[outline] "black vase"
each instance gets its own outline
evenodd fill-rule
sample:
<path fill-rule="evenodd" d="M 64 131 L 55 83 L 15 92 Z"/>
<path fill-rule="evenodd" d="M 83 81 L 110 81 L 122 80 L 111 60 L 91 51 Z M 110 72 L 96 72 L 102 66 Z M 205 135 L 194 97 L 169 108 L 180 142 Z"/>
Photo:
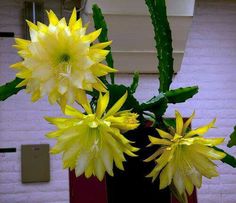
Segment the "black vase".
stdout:
<path fill-rule="evenodd" d="M 158 177 L 156 181 L 152 182 L 150 178 L 144 177 L 151 172 L 156 163 L 152 162 L 147 163 L 143 161 L 147 158 L 156 150 L 157 150 L 156 146 L 151 148 L 152 147 L 146 147 L 150 142 L 148 139 L 148 135 L 154 135 L 158 136 L 155 129 L 150 127 L 137 128 L 139 129 L 126 133 L 126 137 L 130 140 L 135 141 L 135 146 L 141 149 L 137 153 L 139 157 L 130 157 L 126 156 L 127 160 L 124 164 L 125 171 L 121 171 L 118 169 L 114 169 L 114 177 L 107 176 L 106 178 L 108 201 L 108 203 L 157 203 L 171 203 L 171 197 L 169 189 L 159 190 L 159 184 Z"/>

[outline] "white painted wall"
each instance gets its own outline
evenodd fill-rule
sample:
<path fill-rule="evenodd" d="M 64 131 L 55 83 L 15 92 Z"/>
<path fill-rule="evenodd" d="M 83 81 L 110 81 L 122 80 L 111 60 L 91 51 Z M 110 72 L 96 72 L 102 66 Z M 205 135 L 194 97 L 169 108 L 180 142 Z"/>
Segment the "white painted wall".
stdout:
<path fill-rule="evenodd" d="M 82 18 L 86 21 L 90 21 L 93 25 L 92 14 L 92 4 L 97 3 L 102 10 L 109 28 L 109 38 L 113 40 L 112 46 L 113 56 L 116 62 L 116 65 L 122 73 L 132 73 L 137 70 L 141 73 L 156 73 L 156 64 L 157 62 L 155 44 L 153 36 L 154 34 L 148 10 L 144 0 L 115 0 L 111 1 L 107 0 L 87 0 L 86 6 L 82 13 Z M 191 25 L 194 8 L 194 4 L 195 0 L 167 0 L 167 13 L 173 35 L 173 56 L 175 60 L 174 71 L 177 72 L 180 68 L 184 53 L 185 45 L 187 40 L 187 36 Z"/>
<path fill-rule="evenodd" d="M 128 0 L 130 1 L 122 0 L 87 0 L 85 8 L 82 12 L 82 18 L 86 21 L 93 23 L 92 16 L 92 4 L 97 3 L 102 10 L 109 28 L 108 37 L 113 40 L 112 46 L 113 56 L 116 62 L 116 66 L 119 67 L 119 71 L 123 73 L 131 73 L 138 70 L 141 73 L 151 73 L 156 72 L 156 65 L 157 61 L 155 45 L 153 36 L 154 34 L 148 10 L 144 0 Z M 195 0 L 167 0 L 167 12 L 168 18 L 173 35 L 173 56 L 175 60 L 174 71 L 177 72 L 180 68 L 183 57 L 188 34 L 191 27 Z"/>
<path fill-rule="evenodd" d="M 200 88 L 199 94 L 191 100 L 183 104 L 175 105 L 171 106 L 165 116 L 173 116 L 174 109 L 179 109 L 185 116 L 189 116 L 195 108 L 197 116 L 193 123 L 193 128 L 208 122 L 213 118 L 217 117 L 217 129 L 213 129 L 209 132 L 209 136 L 228 136 L 236 122 L 236 81 L 235 77 L 236 73 L 236 2 L 233 0 L 198 0 L 192 27 L 188 40 L 187 46 L 181 70 L 174 79 L 173 88 L 198 84 Z M 0 155 L 0 203 L 63 203 L 69 202 L 68 174 L 66 170 L 62 170 L 61 165 L 60 156 L 51 156 L 51 182 L 47 183 L 23 185 L 20 181 L 20 144 L 54 143 L 45 138 L 44 134 L 53 128 L 43 120 L 43 116 L 48 115 L 54 116 L 59 114 L 59 108 L 54 106 L 49 106 L 47 102 L 46 98 L 35 104 L 31 104 L 29 96 L 25 95 L 23 91 L 17 95 L 12 97 L 6 102 L 0 103 L 0 147 L 17 147 L 17 153 L 12 154 Z M 199 203 L 236 203 L 236 197 L 235 191 L 236 183 L 236 170 L 219 163 L 219 169 L 221 176 L 212 180 L 204 179 L 203 187 L 198 192 Z M 17 26 L 19 22 L 17 19 L 21 17 L 18 11 L 21 7 L 21 0 L 9 0 L 7 1 L 0 1 L 0 31 L 7 31 L 16 30 L 17 36 L 21 35 L 20 29 Z M 8 69 L 8 65 L 16 61 L 14 48 L 11 48 L 12 40 L 0 39 L 0 82 L 4 82 L 15 77 L 12 70 Z M 155 95 L 158 90 L 158 85 L 157 76 L 153 74 L 141 75 L 141 83 L 136 95 L 139 99 L 143 101 Z M 117 80 L 122 83 L 131 83 L 131 75 L 120 75 Z M 236 156 L 236 148 L 229 151 Z"/>

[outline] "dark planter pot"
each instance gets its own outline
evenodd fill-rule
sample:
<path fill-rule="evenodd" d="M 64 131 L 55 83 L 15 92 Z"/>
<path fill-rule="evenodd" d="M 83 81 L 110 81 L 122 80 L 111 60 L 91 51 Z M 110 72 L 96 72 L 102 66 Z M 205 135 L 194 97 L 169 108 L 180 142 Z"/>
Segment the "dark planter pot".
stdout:
<path fill-rule="evenodd" d="M 147 148 L 146 146 L 150 143 L 148 139 L 148 135 L 152 135 L 156 133 L 155 129 L 151 128 L 140 128 L 136 130 L 126 134 L 128 139 L 135 140 L 135 146 L 141 149 L 137 154 L 140 156 L 136 157 L 127 157 L 127 161 L 124 164 L 125 171 L 121 171 L 116 168 L 114 172 L 114 177 L 107 176 L 106 178 L 108 197 L 108 203 L 135 202 L 160 203 L 168 203 L 171 201 L 171 197 L 169 189 L 159 190 L 159 183 L 160 182 L 156 181 L 152 184 L 151 179 L 145 177 L 152 170 L 155 165 L 155 162 L 146 163 L 142 161 L 152 154 L 157 148 Z"/>
<path fill-rule="evenodd" d="M 125 171 L 121 171 L 114 166 L 114 177 L 106 176 L 106 181 L 100 182 L 95 178 L 86 179 L 86 178 L 82 176 L 78 178 L 75 178 L 74 171 L 70 172 L 70 203 L 134 203 L 132 202 L 141 203 L 179 203 L 171 194 L 169 189 L 159 190 L 159 183 L 158 178 L 153 184 L 151 179 L 145 177 L 152 170 L 155 164 L 154 162 L 148 163 L 142 162 L 156 150 L 156 146 L 147 148 L 146 146 L 150 143 L 148 139 L 148 135 L 154 135 L 158 136 L 155 129 L 150 127 L 144 128 L 140 128 L 136 130 L 125 134 L 127 138 L 136 142 L 135 146 L 139 147 L 141 150 L 137 154 L 140 156 L 136 157 L 126 157 L 128 161 L 124 163 Z M 196 189 L 193 194 L 189 199 L 189 203 L 197 203 Z"/>
<path fill-rule="evenodd" d="M 121 171 L 116 168 L 114 172 L 114 177 L 107 176 L 106 178 L 108 199 L 108 203 L 125 203 L 131 202 L 158 203 L 178 203 L 178 202 L 173 195 L 171 195 L 169 188 L 159 190 L 159 182 L 158 178 L 153 184 L 150 179 L 145 177 L 148 173 L 149 174 L 155 165 L 155 162 L 148 163 L 142 162 L 147 158 L 153 153 L 157 150 L 156 146 L 152 147 L 146 147 L 150 142 L 148 139 L 148 135 L 154 135 L 159 136 L 154 128 L 148 127 L 144 127 L 131 132 L 126 134 L 126 137 L 131 140 L 135 141 L 135 146 L 141 149 L 138 153 L 139 157 L 127 157 L 127 162 L 124 163 L 125 171 Z M 196 189 L 193 193 L 188 199 L 188 203 L 197 203 Z"/>

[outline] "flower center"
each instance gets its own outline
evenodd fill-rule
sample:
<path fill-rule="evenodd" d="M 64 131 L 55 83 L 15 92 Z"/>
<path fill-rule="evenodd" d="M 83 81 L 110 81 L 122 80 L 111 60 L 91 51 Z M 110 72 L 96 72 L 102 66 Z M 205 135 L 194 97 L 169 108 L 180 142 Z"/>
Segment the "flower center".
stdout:
<path fill-rule="evenodd" d="M 72 68 L 70 64 L 66 64 L 64 63 L 59 65 L 59 71 L 60 69 L 59 74 L 59 76 L 63 78 L 67 78 L 70 79 L 71 75 L 71 70 L 72 72 L 71 68 Z"/>
<path fill-rule="evenodd" d="M 175 134 L 173 139 L 170 141 L 175 142 L 180 142 L 178 141 L 182 140 L 183 137 L 181 135 L 177 134 Z"/>
<path fill-rule="evenodd" d="M 98 120 L 94 114 L 91 114 L 87 115 L 86 119 L 87 125 L 91 128 L 97 128 L 100 124 L 99 120 Z"/>
<path fill-rule="evenodd" d="M 59 61 L 62 62 L 69 62 L 70 58 L 71 58 L 69 54 L 65 53 L 64 53 L 59 57 Z"/>

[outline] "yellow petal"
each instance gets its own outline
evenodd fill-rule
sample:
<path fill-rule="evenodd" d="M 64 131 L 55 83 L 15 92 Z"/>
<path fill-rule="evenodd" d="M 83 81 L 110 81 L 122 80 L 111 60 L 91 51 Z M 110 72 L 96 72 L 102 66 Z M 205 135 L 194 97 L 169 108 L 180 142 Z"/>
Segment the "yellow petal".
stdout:
<path fill-rule="evenodd" d="M 63 164 L 63 168 L 67 168 L 74 169 L 76 166 L 76 162 L 78 157 L 79 151 L 78 145 L 77 144 L 73 144 L 68 150 L 64 152 L 62 158 Z"/>
<path fill-rule="evenodd" d="M 17 70 L 22 70 L 27 68 L 22 64 L 24 63 L 21 62 L 17 62 L 19 63 L 12 64 L 10 67 Z"/>
<path fill-rule="evenodd" d="M 59 27 L 64 28 L 67 26 L 65 17 L 63 17 L 63 18 L 59 20 L 58 25 Z"/>
<path fill-rule="evenodd" d="M 209 129 L 213 127 L 216 121 L 216 119 L 212 119 L 214 120 L 208 124 L 204 126 L 202 126 L 196 129 L 189 132 L 185 135 L 185 138 L 191 137 L 195 135 L 202 135 L 206 133 L 206 131 L 207 133 Z"/>
<path fill-rule="evenodd" d="M 185 192 L 185 187 L 183 177 L 181 171 L 177 169 L 174 175 L 173 180 L 175 186 L 178 191 L 181 195 Z"/>
<path fill-rule="evenodd" d="M 24 49 L 25 50 L 21 50 L 17 52 L 20 57 L 25 58 L 30 57 L 30 52 L 28 50 Z M 36 40 L 37 36 L 35 35 L 33 36 L 31 36 L 32 41 L 34 41 L 34 37 Z"/>
<path fill-rule="evenodd" d="M 128 92 L 126 90 L 126 93 L 117 101 L 107 113 L 104 117 L 104 119 L 110 116 L 116 114 L 114 113 L 118 112 L 125 102 L 128 96 Z"/>
<path fill-rule="evenodd" d="M 111 176 L 115 175 L 113 173 L 113 161 L 112 154 L 108 146 L 104 145 L 103 148 L 102 147 L 100 154 L 101 152 L 101 158 L 106 169 L 106 170 L 110 176 Z"/>
<path fill-rule="evenodd" d="M 173 178 L 174 170 L 174 166 L 172 161 L 168 163 L 165 168 L 164 168 L 160 174 L 160 184 L 159 188 L 162 189 L 163 189 L 169 185 L 171 184 Z"/>
<path fill-rule="evenodd" d="M 97 83 L 94 83 L 92 84 L 93 88 L 100 92 L 107 92 L 106 86 L 105 86 L 99 78 L 96 78 Z"/>
<path fill-rule="evenodd" d="M 183 125 L 183 119 L 181 115 L 178 111 L 175 111 L 176 121 L 176 133 L 180 135 L 182 135 Z"/>
<path fill-rule="evenodd" d="M 58 122 L 62 122 L 62 123 L 66 121 L 67 120 L 69 120 L 67 118 L 63 118 L 51 117 L 44 117 L 45 120 L 52 124 L 57 124 Z"/>
<path fill-rule="evenodd" d="M 45 135 L 47 138 L 55 138 L 61 136 L 62 132 L 62 130 L 58 130 L 56 131 L 50 132 Z"/>
<path fill-rule="evenodd" d="M 192 162 L 195 168 L 204 176 L 208 178 L 210 178 L 218 176 L 218 173 L 215 167 L 215 164 L 211 161 L 205 156 L 200 154 L 201 153 L 193 153 L 192 150 L 189 150 L 188 156 L 191 157 Z"/>
<path fill-rule="evenodd" d="M 59 98 L 61 99 L 57 101 L 60 106 L 63 113 L 65 112 L 65 108 L 67 103 L 67 99 L 65 95 L 64 95 Z"/>
<path fill-rule="evenodd" d="M 110 53 L 109 52 L 108 50 L 94 49 L 90 49 L 89 52 L 89 56 L 94 62 L 98 63 L 104 60 L 105 60 L 106 56 Z"/>
<path fill-rule="evenodd" d="M 188 120 L 184 123 L 183 128 L 183 133 L 185 133 L 187 129 L 190 125 L 192 121 L 195 116 L 195 111 L 194 111 Z"/>
<path fill-rule="evenodd" d="M 110 68 L 110 67 L 100 63 L 96 64 L 91 67 L 92 72 L 98 77 L 106 75 L 109 73 L 113 73 L 118 71 L 117 70 L 113 68 Z"/>
<path fill-rule="evenodd" d="M 152 171 L 147 175 L 144 177 L 148 177 L 152 178 L 152 182 L 154 182 L 157 177 L 158 176 L 160 171 L 161 171 L 162 167 L 163 166 L 156 165 Z"/>
<path fill-rule="evenodd" d="M 95 175 L 98 179 L 98 180 L 102 181 L 104 177 L 105 173 L 105 168 L 102 161 L 100 157 L 99 157 L 95 159 L 94 160 L 94 171 Z"/>
<path fill-rule="evenodd" d="M 212 146 L 210 147 L 215 146 L 221 144 L 224 142 L 224 138 L 208 138 L 210 139 L 199 137 L 197 137 L 193 139 L 193 142 L 196 144 L 201 144 L 209 146 Z"/>
<path fill-rule="evenodd" d="M 96 40 L 101 33 L 102 29 L 99 29 L 89 34 L 84 36 L 82 39 L 82 40 L 87 41 L 91 42 L 90 43 Z"/>
<path fill-rule="evenodd" d="M 169 162 L 171 153 L 170 151 L 164 151 L 164 152 L 156 161 L 157 165 L 156 166 L 146 177 L 152 177 L 152 181 L 154 181 L 156 179 L 160 172 L 166 165 Z"/>
<path fill-rule="evenodd" d="M 42 32 L 46 33 L 48 30 L 48 29 L 47 25 L 44 24 L 40 22 L 37 22 L 38 29 Z"/>
<path fill-rule="evenodd" d="M 164 138 L 169 139 L 169 140 L 173 139 L 173 136 L 170 134 L 160 129 L 156 129 L 161 137 Z"/>
<path fill-rule="evenodd" d="M 26 69 L 16 74 L 17 77 L 22 78 L 22 79 L 31 77 L 32 73 L 30 70 Z"/>
<path fill-rule="evenodd" d="M 87 167 L 90 161 L 88 153 L 81 153 L 78 158 L 77 163 L 75 169 L 76 177 L 77 177 L 81 175 L 85 172 L 85 170 Z"/>
<path fill-rule="evenodd" d="M 130 156 L 132 157 L 136 157 L 139 155 L 134 154 L 132 151 L 136 151 L 138 150 L 138 148 L 132 147 L 132 150 L 131 152 L 130 150 L 126 149 L 124 149 L 124 153 L 125 153 Z"/>
<path fill-rule="evenodd" d="M 55 13 L 51 10 L 48 12 L 47 10 L 48 20 L 49 18 L 49 23 L 53 25 L 57 25 L 59 21 Z"/>
<path fill-rule="evenodd" d="M 114 161 L 117 168 L 124 171 L 123 161 L 117 157 L 116 153 L 114 156 Z"/>
<path fill-rule="evenodd" d="M 49 93 L 48 100 L 50 104 L 55 104 L 60 96 L 60 94 L 55 90 L 53 90 Z"/>
<path fill-rule="evenodd" d="M 85 170 L 85 177 L 87 178 L 91 177 L 93 173 L 94 167 L 93 159 L 91 159 L 86 169 Z"/>
<path fill-rule="evenodd" d="M 41 94 L 39 90 L 35 91 L 32 95 L 31 100 L 32 102 L 36 102 L 37 100 L 41 98 Z"/>
<path fill-rule="evenodd" d="M 69 147 L 75 143 L 75 141 L 80 140 L 79 138 L 81 134 L 82 135 L 83 132 L 87 132 L 87 130 L 85 129 L 81 129 L 81 127 L 68 127 L 62 130 L 62 135 L 57 138 L 58 142 L 62 142 L 68 150 Z"/>
<path fill-rule="evenodd" d="M 157 157 L 163 153 L 164 149 L 165 148 L 159 148 L 156 152 L 151 155 L 151 156 L 144 160 L 144 162 L 149 162 L 155 159 L 157 158 L 155 157 Z"/>
<path fill-rule="evenodd" d="M 202 145 L 203 144 L 194 144 L 191 146 L 192 150 L 198 151 L 197 152 L 202 154 L 202 155 L 206 156 L 210 159 L 215 160 L 219 160 L 225 157 L 227 155 L 223 152 L 221 152 L 214 149 L 210 147 Z"/>
<path fill-rule="evenodd" d="M 133 142 L 124 137 L 120 132 L 121 131 L 116 128 L 112 128 L 112 132 L 113 130 L 112 135 L 114 135 L 114 138 L 119 140 L 121 143 L 126 144 L 133 143 Z"/>
<path fill-rule="evenodd" d="M 74 125 L 78 123 L 81 120 L 75 119 L 61 118 L 57 118 L 45 117 L 45 121 L 46 120 L 50 123 L 56 125 L 58 129 L 65 129 Z"/>
<path fill-rule="evenodd" d="M 15 45 L 13 46 L 19 49 L 27 49 L 30 43 L 30 42 L 31 41 L 18 38 L 15 38 L 15 41 L 17 45 Z"/>
<path fill-rule="evenodd" d="M 54 146 L 50 151 L 50 153 L 55 154 L 57 154 L 63 152 L 66 148 L 67 147 L 64 142 L 57 142 L 55 146 L 54 144 Z"/>
<path fill-rule="evenodd" d="M 82 19 L 80 18 L 81 19 L 77 20 L 71 28 L 72 32 L 73 31 L 79 30 L 85 33 L 86 29 L 87 28 L 83 28 L 82 30 Z"/>
<path fill-rule="evenodd" d="M 171 141 L 164 139 L 157 138 L 152 136 L 148 136 L 150 141 L 152 144 L 163 145 L 172 145 L 173 143 Z"/>
<path fill-rule="evenodd" d="M 27 85 L 28 81 L 29 80 L 23 80 L 23 81 L 19 83 L 16 87 L 17 88 L 19 88 Z"/>
<path fill-rule="evenodd" d="M 77 94 L 76 97 L 77 100 L 79 104 L 83 105 L 82 106 L 88 114 L 92 114 L 92 110 L 90 104 L 88 102 L 87 95 L 86 97 L 86 92 L 83 90 L 79 89 Z"/>
<path fill-rule="evenodd" d="M 161 156 L 156 160 L 156 163 L 160 165 L 159 166 L 163 167 L 162 168 L 170 161 L 172 154 L 171 150 L 165 150 Z"/>
<path fill-rule="evenodd" d="M 198 188 L 200 188 L 202 184 L 202 176 L 195 168 L 195 171 L 194 171 L 188 176 L 191 181 L 193 184 L 194 185 Z"/>
<path fill-rule="evenodd" d="M 94 44 L 92 47 L 91 45 L 91 49 L 103 49 L 110 45 L 112 42 L 113 41 L 110 41 L 106 42 Z"/>
<path fill-rule="evenodd" d="M 69 26 L 71 30 L 72 28 L 76 22 L 77 18 L 77 13 L 76 8 L 74 8 L 71 15 L 69 22 Z"/>
<path fill-rule="evenodd" d="M 65 115 L 74 116 L 74 117 L 81 118 L 81 119 L 84 118 L 84 114 L 83 114 L 78 110 L 75 108 L 68 105 L 66 105 L 65 110 Z"/>
<path fill-rule="evenodd" d="M 194 186 L 190 179 L 187 177 L 189 176 L 183 175 L 184 180 L 184 184 L 187 192 L 189 196 L 191 195 L 194 189 Z"/>
<path fill-rule="evenodd" d="M 37 31 L 38 31 L 38 29 L 37 25 L 36 25 L 30 21 L 26 20 L 27 23 L 30 29 Z"/>
<path fill-rule="evenodd" d="M 123 163 L 124 160 L 125 162 L 125 158 L 118 144 L 113 137 L 112 137 L 108 134 L 106 135 L 104 132 L 104 136 L 109 136 L 108 137 L 108 139 L 106 139 L 106 141 L 112 152 L 115 164 L 120 170 L 124 170 Z"/>
<path fill-rule="evenodd" d="M 69 81 L 64 80 L 62 81 L 58 84 L 58 89 L 57 90 L 61 95 L 65 94 L 68 90 L 69 87 L 68 82 Z"/>
<path fill-rule="evenodd" d="M 101 118 L 101 117 L 105 111 L 109 102 L 109 92 L 107 92 L 103 97 L 101 93 L 100 94 L 97 104 L 96 112 L 96 116 L 99 118 Z"/>

